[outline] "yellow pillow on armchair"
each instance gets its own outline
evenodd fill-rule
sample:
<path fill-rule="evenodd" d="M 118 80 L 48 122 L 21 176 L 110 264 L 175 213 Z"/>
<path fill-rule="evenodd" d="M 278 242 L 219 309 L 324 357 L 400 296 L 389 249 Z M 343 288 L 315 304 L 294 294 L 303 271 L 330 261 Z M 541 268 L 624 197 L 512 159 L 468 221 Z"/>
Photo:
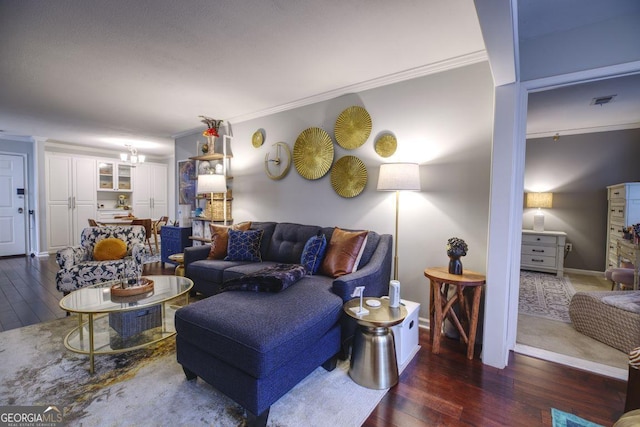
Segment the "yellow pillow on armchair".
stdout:
<path fill-rule="evenodd" d="M 94 248 L 93 255 L 94 260 L 100 261 L 113 260 L 118 260 L 124 258 L 127 253 L 127 245 L 123 240 L 116 238 L 106 238 L 97 242 Z"/>

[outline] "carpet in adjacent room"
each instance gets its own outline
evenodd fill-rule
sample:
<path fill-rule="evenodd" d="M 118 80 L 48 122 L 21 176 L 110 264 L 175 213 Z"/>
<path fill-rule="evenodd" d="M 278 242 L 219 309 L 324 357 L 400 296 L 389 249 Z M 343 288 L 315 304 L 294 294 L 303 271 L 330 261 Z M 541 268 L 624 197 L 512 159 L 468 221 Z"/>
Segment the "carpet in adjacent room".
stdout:
<path fill-rule="evenodd" d="M 244 414 L 242 408 L 201 380 L 187 381 L 175 355 L 175 339 L 171 338 L 148 348 L 121 354 L 96 356 L 96 374 L 90 375 L 88 357 L 68 351 L 63 344 L 63 338 L 77 323 L 77 317 L 72 317 L 7 331 L 0 333 L 0 357 L 2 364 L 0 371 L 0 405 L 26 406 L 31 405 L 53 405 L 64 409 L 64 422 L 69 425 L 98 426 L 119 426 L 123 425 L 152 426 L 162 425 L 185 426 L 213 425 L 218 426 L 242 426 Z M 326 426 L 361 425 L 375 408 L 387 390 L 371 390 L 355 384 L 348 375 L 348 362 L 342 361 L 332 373 L 318 368 L 272 406 L 268 425 L 281 427 L 307 425 Z"/>
<path fill-rule="evenodd" d="M 568 309 L 571 298 L 576 292 L 567 276 L 560 278 L 553 274 L 524 271 L 520 271 L 520 278 L 519 303 L 519 313 L 554 320 L 570 323 L 569 313 Z"/>

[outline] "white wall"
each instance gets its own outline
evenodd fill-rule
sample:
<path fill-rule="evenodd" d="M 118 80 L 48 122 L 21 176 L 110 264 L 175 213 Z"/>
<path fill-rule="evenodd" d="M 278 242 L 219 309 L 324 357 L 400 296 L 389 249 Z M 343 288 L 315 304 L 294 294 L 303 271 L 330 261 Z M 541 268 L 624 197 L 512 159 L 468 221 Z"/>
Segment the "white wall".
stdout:
<path fill-rule="evenodd" d="M 269 220 L 376 230 L 380 233 L 394 234 L 395 214 L 395 200 L 392 193 L 375 191 L 380 164 L 395 161 L 416 162 L 420 164 L 422 191 L 418 193 L 402 193 L 400 202 L 399 259 L 399 278 L 402 284 L 402 298 L 421 302 L 421 316 L 428 317 L 428 283 L 422 272 L 426 267 L 447 264 L 445 245 L 448 238 L 456 236 L 464 239 L 469 245 L 469 253 L 463 260 L 464 268 L 484 272 L 486 263 L 490 165 L 493 118 L 493 86 L 489 65 L 485 62 L 354 94 L 241 123 L 232 123 L 233 217 L 236 222 L 247 220 Z M 310 181 L 301 177 L 293 166 L 287 177 L 280 181 L 272 181 L 265 175 L 263 167 L 264 157 L 271 144 L 284 140 L 292 149 L 298 135 L 308 127 L 316 126 L 325 129 L 332 137 L 335 120 L 344 109 L 354 105 L 364 106 L 371 116 L 373 124 L 371 135 L 364 145 L 354 150 L 345 150 L 336 144 L 334 161 L 345 155 L 355 155 L 365 163 L 368 171 L 368 182 L 363 192 L 355 198 L 346 199 L 337 195 L 331 187 L 329 174 L 318 180 Z M 392 131 L 398 139 L 398 151 L 386 160 L 374 152 L 375 138 L 383 131 Z M 176 140 L 176 160 L 196 155 L 196 140 L 205 138 L 195 134 Z M 251 143 L 251 136 L 260 127 L 266 131 L 265 144 L 256 150 Z"/>

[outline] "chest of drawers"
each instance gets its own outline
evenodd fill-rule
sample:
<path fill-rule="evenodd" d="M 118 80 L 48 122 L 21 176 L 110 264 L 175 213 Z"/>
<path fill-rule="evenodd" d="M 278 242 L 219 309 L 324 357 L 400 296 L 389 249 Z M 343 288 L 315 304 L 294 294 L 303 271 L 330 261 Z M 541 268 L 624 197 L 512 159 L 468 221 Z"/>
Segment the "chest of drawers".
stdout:
<path fill-rule="evenodd" d="M 566 240 L 566 233 L 555 231 L 544 231 L 522 230 L 522 237 L 521 260 L 521 269 L 545 272 L 554 273 L 559 277 L 563 277 L 564 263 L 564 251 Z"/>
<path fill-rule="evenodd" d="M 623 238 L 623 228 L 627 227 L 640 222 L 640 183 L 625 183 L 607 187 L 608 201 L 607 230 L 606 268 L 617 267 L 617 241 Z"/>

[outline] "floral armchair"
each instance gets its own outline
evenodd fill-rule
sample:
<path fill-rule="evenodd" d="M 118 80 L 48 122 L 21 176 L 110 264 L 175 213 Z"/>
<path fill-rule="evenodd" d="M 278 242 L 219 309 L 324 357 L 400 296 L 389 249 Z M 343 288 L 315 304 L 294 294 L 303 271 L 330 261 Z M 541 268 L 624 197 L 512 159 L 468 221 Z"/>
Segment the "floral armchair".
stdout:
<path fill-rule="evenodd" d="M 117 279 L 133 272 L 141 274 L 143 266 L 142 261 L 146 251 L 144 244 L 145 240 L 145 230 L 143 226 L 106 226 L 102 227 L 90 227 L 83 229 L 81 236 L 81 246 L 69 247 L 57 251 L 56 260 L 61 269 L 56 274 L 56 283 L 57 289 L 65 294 L 80 288 L 105 281 Z M 127 254 L 122 260 L 98 261 L 93 259 L 94 246 L 98 241 L 111 237 L 118 238 L 127 243 Z"/>

